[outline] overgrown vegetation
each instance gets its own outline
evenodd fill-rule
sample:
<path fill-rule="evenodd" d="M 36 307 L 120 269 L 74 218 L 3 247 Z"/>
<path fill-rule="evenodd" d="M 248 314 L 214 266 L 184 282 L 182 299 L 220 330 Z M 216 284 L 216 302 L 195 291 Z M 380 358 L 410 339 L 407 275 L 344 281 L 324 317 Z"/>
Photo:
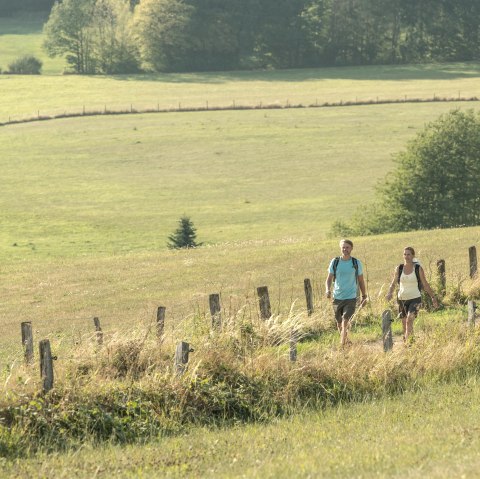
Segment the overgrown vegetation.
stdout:
<path fill-rule="evenodd" d="M 396 155 L 396 167 L 377 187 L 377 201 L 369 205 L 362 205 L 349 222 L 338 221 L 333 224 L 331 232 L 335 235 L 367 235 L 391 232 L 478 225 L 480 222 L 478 186 L 480 177 L 480 114 L 472 110 L 463 111 L 453 110 L 427 125 L 415 138 L 408 143 L 405 150 Z"/>
<path fill-rule="evenodd" d="M 179 432 L 193 425 L 222 425 L 253 421 L 264 421 L 298 412 L 307 407 L 320 407 L 341 402 L 360 401 L 403 392 L 423 384 L 441 382 L 480 373 L 480 335 L 476 329 L 471 330 L 464 324 L 464 311 L 456 308 L 433 314 L 421 313 L 415 345 L 407 349 L 397 343 L 392 354 L 383 354 L 376 311 L 366 311 L 354 321 L 355 344 L 345 350 L 337 349 L 338 338 L 330 323 L 331 310 L 318 309 L 313 316 L 291 312 L 288 316 L 273 317 L 268 321 L 244 319 L 241 314 L 224 318 L 221 331 L 209 331 L 208 317 L 185 318 L 174 336 L 168 335 L 159 340 L 142 331 L 110 336 L 100 348 L 92 338 L 70 351 L 71 359 L 57 367 L 57 386 L 46 396 L 38 395 L 35 368 L 18 367 L 11 371 L 4 385 L 4 394 L 0 412 L 0 454 L 9 458 L 41 450 L 62 450 L 86 442 L 130 443 Z M 180 377 L 174 371 L 171 354 L 178 337 L 188 337 L 194 348 L 187 371 Z M 301 340 L 297 364 L 288 359 L 288 342 L 293 329 Z"/>

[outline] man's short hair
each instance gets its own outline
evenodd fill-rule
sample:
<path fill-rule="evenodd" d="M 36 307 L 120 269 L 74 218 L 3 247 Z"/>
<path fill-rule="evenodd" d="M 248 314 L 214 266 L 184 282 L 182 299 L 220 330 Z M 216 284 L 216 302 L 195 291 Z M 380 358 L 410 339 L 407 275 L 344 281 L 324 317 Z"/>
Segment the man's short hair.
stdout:
<path fill-rule="evenodd" d="M 351 240 L 347 239 L 341 239 L 339 244 L 340 244 L 341 247 L 342 243 L 346 243 L 350 245 L 353 249 L 353 242 Z"/>

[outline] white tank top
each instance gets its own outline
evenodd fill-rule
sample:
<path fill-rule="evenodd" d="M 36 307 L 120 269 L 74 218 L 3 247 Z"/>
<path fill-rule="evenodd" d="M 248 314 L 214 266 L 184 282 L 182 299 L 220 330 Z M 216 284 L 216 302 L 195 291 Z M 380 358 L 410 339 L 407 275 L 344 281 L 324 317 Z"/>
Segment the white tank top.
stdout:
<path fill-rule="evenodd" d="M 415 273 L 415 266 L 412 272 L 413 273 L 406 275 L 403 270 L 400 278 L 400 282 L 398 295 L 398 299 L 405 301 L 406 300 L 410 300 L 416 298 L 421 297 L 421 293 L 418 287 L 418 282 L 417 277 Z"/>

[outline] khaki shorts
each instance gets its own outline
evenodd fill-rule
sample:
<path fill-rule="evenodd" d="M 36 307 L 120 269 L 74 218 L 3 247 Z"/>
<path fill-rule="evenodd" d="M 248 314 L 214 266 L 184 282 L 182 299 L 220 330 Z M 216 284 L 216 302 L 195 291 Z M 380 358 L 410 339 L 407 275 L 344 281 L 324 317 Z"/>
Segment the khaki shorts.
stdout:
<path fill-rule="evenodd" d="M 355 298 L 353 299 L 348 299 L 344 300 L 336 299 L 333 302 L 333 306 L 336 322 L 340 323 L 344 320 L 349 320 L 353 316 L 355 312 L 357 299 Z"/>
<path fill-rule="evenodd" d="M 419 298 L 415 298 L 408 300 L 398 300 L 399 313 L 399 317 L 402 318 L 406 317 L 409 313 L 413 313 L 413 314 L 416 319 L 419 310 L 421 306 L 421 297 L 417 297 Z"/>

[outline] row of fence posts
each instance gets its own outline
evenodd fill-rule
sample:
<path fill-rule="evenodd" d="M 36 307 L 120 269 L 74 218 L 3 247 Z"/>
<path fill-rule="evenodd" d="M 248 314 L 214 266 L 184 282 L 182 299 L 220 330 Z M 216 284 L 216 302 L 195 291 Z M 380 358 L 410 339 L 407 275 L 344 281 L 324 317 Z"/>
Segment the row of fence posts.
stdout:
<path fill-rule="evenodd" d="M 385 310 L 382 314 L 382 325 L 383 347 L 385 352 L 390 351 L 393 347 L 393 336 L 391 326 L 393 319 L 391 310 Z M 441 259 L 436 262 L 439 284 L 439 294 L 441 298 L 444 298 L 446 294 L 446 283 L 445 260 Z M 474 246 L 469 247 L 469 275 L 471 279 L 477 278 L 477 253 L 475 245 Z M 472 300 L 468 300 L 467 309 L 468 313 L 467 320 L 468 325 L 475 326 L 476 322 L 476 311 L 477 307 L 476 302 Z"/>
<path fill-rule="evenodd" d="M 39 342 L 40 370 L 43 392 L 47 392 L 53 388 L 54 378 L 53 361 L 57 359 L 51 352 L 51 348 L 49 339 L 44 339 Z M 34 359 L 34 348 L 32 322 L 21 322 L 21 334 L 25 363 L 31 365 Z M 174 363 L 174 368 L 178 375 L 184 372 L 189 360 L 189 353 L 194 351 L 187 342 L 182 341 L 176 347 Z M 212 329 L 217 330 L 221 329 L 222 323 L 220 294 L 209 294 L 209 305 L 212 321 Z M 259 302 L 260 316 L 264 321 L 272 317 L 268 286 L 257 287 L 257 294 Z M 156 332 L 159 339 L 163 338 L 165 326 L 166 307 L 160 305 L 157 309 L 156 322 Z M 304 282 L 308 316 L 314 312 L 313 302 L 313 291 L 310 279 L 306 278 Z M 97 346 L 103 346 L 103 333 L 99 318 L 94 316 L 93 321 L 95 329 Z M 292 331 L 290 342 L 290 361 L 296 361 L 297 355 L 297 342 L 296 333 Z"/>
<path fill-rule="evenodd" d="M 54 379 L 53 360 L 58 359 L 51 352 L 50 342 L 47 338 L 39 342 L 40 369 L 42 384 L 42 391 L 47 392 L 53 388 Z M 34 353 L 32 326 L 31 322 L 21 322 L 21 329 L 22 344 L 24 349 L 25 364 L 29 365 L 33 363 Z M 178 375 L 183 373 L 189 360 L 189 353 L 194 351 L 187 342 L 182 341 L 177 345 L 175 354 L 174 367 Z M 384 351 L 387 352 L 393 348 L 393 336 L 391 327 L 392 321 L 392 314 L 390 310 L 385 310 L 382 315 L 382 330 Z M 267 286 L 257 287 L 257 295 L 259 303 L 260 317 L 265 321 L 272 316 L 269 294 Z M 220 294 L 210 294 L 209 299 L 209 304 L 212 321 L 212 329 L 217 330 L 221 329 L 222 322 L 220 299 Z M 437 261 L 437 271 L 440 289 L 440 296 L 445 297 L 446 290 L 445 259 Z M 160 340 L 164 336 L 166 307 L 160 305 L 157 309 L 156 324 L 157 328 L 157 336 Z M 306 278 L 304 282 L 304 287 L 308 316 L 314 312 L 313 299 L 313 291 L 310 279 Z M 296 331 L 292 329 L 289 341 L 289 357 L 292 362 L 297 361 L 297 344 L 298 340 Z M 477 260 L 476 247 L 472 245 L 469 249 L 469 267 L 470 277 L 474 278 L 477 274 Z M 99 347 L 103 344 L 103 333 L 98 316 L 93 318 L 96 334 L 96 340 Z M 476 305 L 474 301 L 468 301 L 468 324 L 475 325 L 476 315 Z"/>

